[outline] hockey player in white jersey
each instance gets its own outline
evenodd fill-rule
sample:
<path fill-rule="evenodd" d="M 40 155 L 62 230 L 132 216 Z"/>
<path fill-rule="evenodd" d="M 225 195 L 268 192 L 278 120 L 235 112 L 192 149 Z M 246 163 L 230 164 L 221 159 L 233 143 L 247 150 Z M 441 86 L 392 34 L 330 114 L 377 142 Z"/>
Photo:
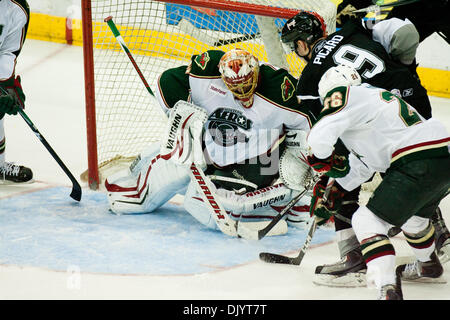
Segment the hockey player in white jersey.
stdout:
<path fill-rule="evenodd" d="M 165 203 L 177 193 L 184 194 L 184 208 L 201 223 L 210 228 L 217 229 L 217 224 L 208 207 L 208 203 L 199 192 L 198 186 L 189 175 L 190 165 L 193 162 L 206 173 L 208 184 L 231 219 L 241 222 L 255 222 L 259 228 L 269 222 L 296 195 L 308 184 L 311 170 L 307 165 L 294 159 L 299 154 L 306 151 L 306 135 L 311 125 L 308 115 L 300 110 L 295 96 L 295 78 L 286 71 L 266 64 L 259 64 L 258 59 L 245 50 L 234 49 L 227 52 L 212 50 L 193 56 L 189 65 L 167 70 L 159 76 L 156 97 L 169 118 L 167 133 L 160 144 L 153 145 L 139 156 L 129 169 L 108 177 L 105 182 L 111 210 L 119 214 L 152 212 Z M 309 197 L 305 196 L 289 213 L 287 221 L 294 224 L 308 219 Z M 274 234 L 287 232 L 287 224 L 283 219 Z"/>
<path fill-rule="evenodd" d="M 23 183 L 32 181 L 32 172 L 29 168 L 6 161 L 5 157 L 6 149 L 6 143 L 4 123 L 6 114 L 13 115 L 17 115 L 17 105 L 24 106 L 25 96 L 22 89 L 20 81 L 20 77 L 16 77 L 15 72 L 16 60 L 20 52 L 27 33 L 29 18 L 29 7 L 25 0 L 10 1 L 12 0 L 0 0 L 0 184 Z"/>
<path fill-rule="evenodd" d="M 379 299 L 402 299 L 401 280 L 440 282 L 443 268 L 435 252 L 434 229 L 430 219 L 439 203 L 448 193 L 450 185 L 450 156 L 449 151 L 450 137 L 444 125 L 434 118 L 426 120 L 412 107 L 391 92 L 362 83 L 359 74 L 352 68 L 343 65 L 328 69 L 319 83 L 319 92 L 323 106 L 318 122 L 313 126 L 307 139 L 310 150 L 308 161 L 316 171 L 335 177 L 339 187 L 349 191 L 366 181 L 374 171 L 385 173 L 384 178 L 365 206 L 360 206 L 352 218 L 352 225 L 359 241 L 367 267 L 367 284 L 379 289 Z M 395 250 L 388 237 L 388 230 L 393 226 L 401 227 L 408 243 L 417 259 L 414 263 L 395 267 Z M 334 153 L 334 145 L 339 137 L 350 152 L 347 160 L 338 159 Z M 316 210 L 314 214 L 322 214 L 329 211 Z"/>

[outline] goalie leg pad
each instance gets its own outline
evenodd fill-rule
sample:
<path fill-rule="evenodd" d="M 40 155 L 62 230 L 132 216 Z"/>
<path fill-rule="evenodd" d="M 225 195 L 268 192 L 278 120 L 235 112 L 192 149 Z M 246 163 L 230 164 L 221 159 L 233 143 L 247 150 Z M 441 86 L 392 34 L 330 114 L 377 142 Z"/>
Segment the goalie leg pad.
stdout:
<path fill-rule="evenodd" d="M 195 182 L 192 182 L 188 185 L 184 200 L 184 206 L 185 210 L 192 215 L 195 219 L 208 228 L 216 230 L 220 230 L 219 229 L 207 206 L 204 202 L 201 196 L 196 187 Z"/>
<path fill-rule="evenodd" d="M 232 191 L 221 189 L 217 190 L 218 197 L 224 207 L 227 211 L 231 212 L 232 218 L 239 219 L 243 222 L 262 221 L 266 221 L 270 220 L 283 210 L 288 203 L 296 196 L 298 195 L 299 191 L 294 190 L 287 188 L 284 184 L 280 183 L 240 195 L 236 194 Z M 292 224 L 305 222 L 309 220 L 309 204 L 310 198 L 305 195 L 298 202 L 290 211 L 290 214 L 286 215 Z"/>
<path fill-rule="evenodd" d="M 215 190 L 217 199 L 229 215 L 231 219 L 238 221 L 247 228 L 254 230 L 258 230 L 264 228 L 285 206 L 291 199 L 297 195 L 297 192 L 287 188 L 282 184 L 261 189 L 241 195 L 237 195 L 232 191 L 221 189 Z M 217 229 L 216 225 L 194 184 L 190 183 L 185 196 L 184 204 L 184 208 L 198 221 L 209 228 L 213 229 Z M 297 205 L 292 209 L 293 213 L 286 215 L 294 217 L 291 221 L 280 221 L 276 226 L 268 235 L 274 235 L 285 234 L 287 231 L 287 225 L 293 225 L 297 227 L 305 221 L 308 221 L 309 217 L 308 199 L 301 199 Z"/>
<path fill-rule="evenodd" d="M 159 155 L 159 146 L 153 148 L 153 153 L 149 150 L 131 164 L 130 168 L 120 171 L 106 179 L 105 184 L 108 199 L 111 211 L 117 214 L 136 214 L 152 212 L 164 204 L 178 193 L 182 193 L 185 189 L 190 180 L 188 169 L 184 167 L 175 165 L 173 162 L 165 160 Z"/>

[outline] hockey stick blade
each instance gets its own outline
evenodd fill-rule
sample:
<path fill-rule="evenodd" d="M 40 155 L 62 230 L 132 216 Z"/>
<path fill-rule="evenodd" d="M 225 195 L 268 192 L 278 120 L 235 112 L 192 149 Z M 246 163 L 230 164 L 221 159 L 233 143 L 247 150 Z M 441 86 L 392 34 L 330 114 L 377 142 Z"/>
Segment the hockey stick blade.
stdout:
<path fill-rule="evenodd" d="M 365 8 L 360 9 L 352 11 L 354 13 L 365 13 L 377 11 L 381 11 L 379 10 L 382 9 L 393 7 L 401 6 L 414 3 L 419 1 L 421 0 L 399 0 L 399 1 L 386 4 L 376 5 L 372 5 Z"/>
<path fill-rule="evenodd" d="M 289 264 L 294 265 L 298 265 L 297 260 L 296 258 L 292 258 L 281 255 L 265 252 L 261 252 L 259 255 L 260 260 L 261 260 L 268 263 Z"/>
<path fill-rule="evenodd" d="M 305 242 L 298 255 L 292 258 L 277 254 L 264 252 L 260 253 L 259 257 L 262 261 L 270 263 L 288 264 L 293 265 L 300 265 L 303 258 L 317 228 L 317 222 L 313 216 L 311 219 L 311 225 L 306 238 Z"/>
<path fill-rule="evenodd" d="M 297 257 L 292 258 L 272 253 L 265 253 L 267 252 L 260 253 L 260 259 L 265 262 L 271 263 L 275 263 L 296 265 L 300 265 L 313 237 L 318 225 L 318 221 L 315 216 L 311 216 L 310 226 L 306 239 Z M 334 178 L 331 178 L 328 183 L 323 197 L 323 201 L 326 202 L 328 198 L 330 192 L 335 180 Z"/>

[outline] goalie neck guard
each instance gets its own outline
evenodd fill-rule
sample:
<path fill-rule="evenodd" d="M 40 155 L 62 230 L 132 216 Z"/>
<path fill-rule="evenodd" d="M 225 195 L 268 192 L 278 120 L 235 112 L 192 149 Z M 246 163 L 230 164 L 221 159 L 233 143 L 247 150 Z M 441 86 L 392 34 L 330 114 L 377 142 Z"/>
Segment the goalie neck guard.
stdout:
<path fill-rule="evenodd" d="M 253 105 L 254 95 L 259 78 L 259 63 L 257 58 L 247 51 L 240 49 L 234 49 L 227 52 L 221 59 L 219 63 L 219 69 L 222 78 L 226 86 L 241 103 L 245 108 L 249 108 Z"/>

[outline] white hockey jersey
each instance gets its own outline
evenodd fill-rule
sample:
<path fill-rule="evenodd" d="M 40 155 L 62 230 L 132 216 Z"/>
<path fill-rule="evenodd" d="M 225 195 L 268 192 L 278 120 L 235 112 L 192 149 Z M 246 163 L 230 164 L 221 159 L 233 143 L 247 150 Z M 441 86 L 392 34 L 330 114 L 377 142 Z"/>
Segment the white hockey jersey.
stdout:
<path fill-rule="evenodd" d="M 28 8 L 26 4 L 22 1 L 0 0 L 0 82 L 9 79 L 14 73 L 16 58 L 22 47 L 26 32 L 26 28 L 29 18 L 27 10 Z"/>
<path fill-rule="evenodd" d="M 252 108 L 243 108 L 226 87 L 221 79 L 199 79 L 191 77 L 190 81 L 192 92 L 192 102 L 206 110 L 209 116 L 206 126 L 205 143 L 210 158 L 219 166 L 223 166 L 244 161 L 266 153 L 277 146 L 284 133 L 284 128 L 299 129 L 310 131 L 309 123 L 303 114 L 293 111 L 266 99 L 260 95 L 256 94 Z"/>
<path fill-rule="evenodd" d="M 414 108 L 390 92 L 365 84 L 359 86 L 343 87 L 335 88 L 329 92 L 324 100 L 324 107 L 320 115 L 320 119 L 312 128 L 307 139 L 311 152 L 317 157 L 321 159 L 327 158 L 332 154 L 334 145 L 339 137 L 350 152 L 350 166 L 355 166 L 359 168 L 351 168 L 349 176 L 339 180 L 340 185 L 349 190 L 366 181 L 373 172 L 385 172 L 393 162 L 404 156 L 420 151 L 448 146 L 450 142 L 450 138 L 446 127 L 440 122 L 433 118 L 426 120 L 417 113 Z"/>

